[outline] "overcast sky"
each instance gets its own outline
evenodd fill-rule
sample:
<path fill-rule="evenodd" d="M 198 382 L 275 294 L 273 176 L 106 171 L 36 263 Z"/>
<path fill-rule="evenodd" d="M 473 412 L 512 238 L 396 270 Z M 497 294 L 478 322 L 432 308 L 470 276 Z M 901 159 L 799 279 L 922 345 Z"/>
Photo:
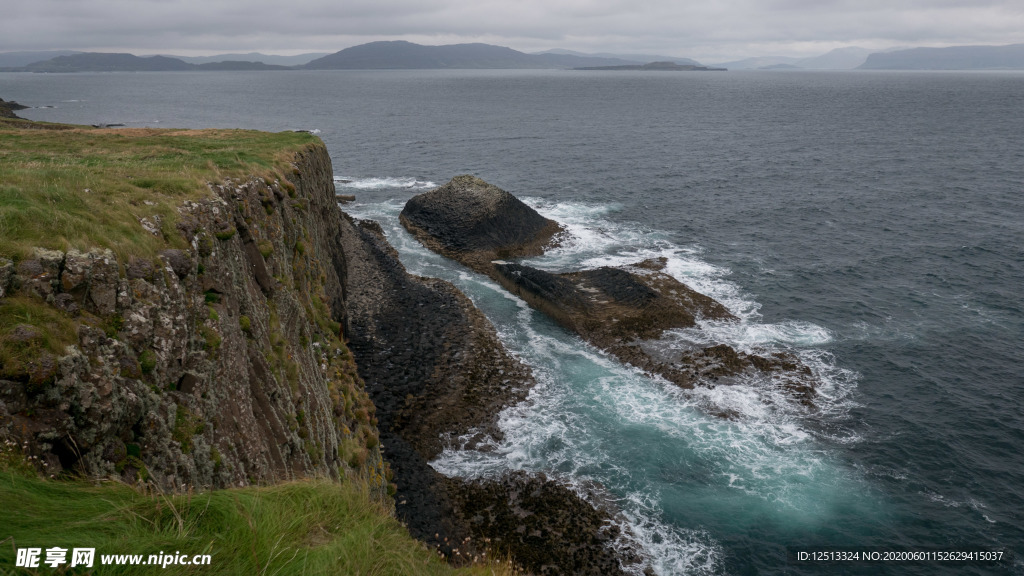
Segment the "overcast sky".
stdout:
<path fill-rule="evenodd" d="M 36 0 L 4 0 L 0 28 L 0 51 L 63 49 L 192 55 L 254 51 L 283 54 L 318 51 L 329 52 L 376 40 L 402 39 L 425 44 L 485 42 L 533 52 L 558 47 L 583 51 L 641 52 L 693 58 L 708 62 L 763 55 L 813 56 L 844 45 L 881 49 L 898 46 L 941 46 L 971 44 L 1007 44 L 1024 42 L 1024 0 L 681 0 Z"/>

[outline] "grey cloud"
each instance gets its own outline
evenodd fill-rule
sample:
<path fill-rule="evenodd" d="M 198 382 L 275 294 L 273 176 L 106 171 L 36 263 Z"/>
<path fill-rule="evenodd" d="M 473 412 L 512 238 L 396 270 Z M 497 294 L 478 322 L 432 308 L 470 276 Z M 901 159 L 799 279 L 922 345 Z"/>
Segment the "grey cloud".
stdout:
<path fill-rule="evenodd" d="M 849 44 L 878 46 L 893 45 L 998 44 L 1024 41 L 1024 5 L 1018 0 L 727 0 L 716 2 L 681 2 L 669 0 L 482 0 L 470 3 L 447 0 L 353 0 L 298 0 L 290 3 L 277 0 L 93 0 L 89 2 L 62 0 L 8 0 L 0 27 L 0 51 L 39 49 L 119 50 L 140 53 L 188 51 L 331 51 L 377 39 L 405 39 L 427 43 L 483 41 L 529 50 L 560 47 L 588 50 L 660 51 L 682 56 L 750 55 L 750 51 L 794 51 Z"/>

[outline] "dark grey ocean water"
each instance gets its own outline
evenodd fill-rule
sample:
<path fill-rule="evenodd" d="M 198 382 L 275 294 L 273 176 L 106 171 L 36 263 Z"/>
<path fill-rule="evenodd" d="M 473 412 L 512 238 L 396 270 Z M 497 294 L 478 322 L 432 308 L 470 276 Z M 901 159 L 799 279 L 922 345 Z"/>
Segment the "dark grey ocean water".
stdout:
<path fill-rule="evenodd" d="M 380 220 L 410 271 L 456 281 L 491 318 L 508 346 L 536 369 L 542 383 L 529 404 L 502 414 L 507 440 L 490 454 L 447 452 L 434 466 L 449 474 L 480 475 L 512 468 L 545 471 L 574 482 L 599 481 L 619 499 L 628 525 L 661 574 L 1024 574 L 1024 73 L 619 73 L 552 71 L 360 71 L 40 75 L 0 73 L 0 97 L 43 108 L 20 112 L 36 120 L 157 126 L 319 130 L 331 152 L 341 191 L 358 195 L 353 214 Z M 739 326 L 709 323 L 677 335 L 680 343 L 727 341 L 738 348 L 784 350 L 798 354 L 824 382 L 817 413 L 796 406 L 765 381 L 686 393 L 617 365 L 477 275 L 425 251 L 397 225 L 397 214 L 409 196 L 468 171 L 500 186 L 568 225 L 575 240 L 532 264 L 552 269 L 667 257 L 672 274 L 722 301 L 743 319 Z M 1006 550 L 1017 558 L 994 565 L 953 563 L 787 564 L 787 546 L 805 549 Z M 738 411 L 736 422 L 707 416 L 708 407 Z"/>

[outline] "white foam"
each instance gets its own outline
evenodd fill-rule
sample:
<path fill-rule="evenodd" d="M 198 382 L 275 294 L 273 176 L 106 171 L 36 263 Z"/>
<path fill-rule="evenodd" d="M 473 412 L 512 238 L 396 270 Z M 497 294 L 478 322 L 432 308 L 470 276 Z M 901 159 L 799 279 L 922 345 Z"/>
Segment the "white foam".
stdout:
<path fill-rule="evenodd" d="M 437 184 L 428 180 L 412 177 L 378 177 L 360 178 L 341 176 L 335 176 L 334 180 L 336 188 L 343 188 L 359 190 L 375 190 L 398 189 L 426 190 L 436 188 Z"/>
<path fill-rule="evenodd" d="M 834 339 L 831 331 L 814 323 L 799 321 L 789 321 L 778 323 L 762 323 L 743 320 L 739 322 L 729 321 L 704 320 L 698 322 L 698 328 L 671 331 L 671 335 L 681 341 L 695 344 L 706 345 L 717 343 L 727 343 L 738 349 L 745 351 L 786 348 L 805 348 L 825 345 Z"/>

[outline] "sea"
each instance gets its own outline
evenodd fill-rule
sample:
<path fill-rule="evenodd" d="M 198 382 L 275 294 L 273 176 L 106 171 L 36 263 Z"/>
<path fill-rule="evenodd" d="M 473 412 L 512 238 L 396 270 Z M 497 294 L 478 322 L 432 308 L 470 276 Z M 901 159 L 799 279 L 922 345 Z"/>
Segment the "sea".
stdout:
<path fill-rule="evenodd" d="M 616 520 L 659 575 L 851 574 L 1024 575 L 1024 72 L 738 71 L 706 73 L 456 70 L 30 74 L 0 73 L 0 97 L 35 107 L 18 113 L 33 120 L 160 127 L 311 130 L 327 142 L 339 193 L 356 195 L 346 212 L 379 221 L 410 273 L 451 280 L 490 318 L 507 348 L 532 368 L 539 382 L 526 401 L 499 414 L 505 437 L 488 452 L 446 450 L 432 465 L 444 474 L 480 478 L 512 470 L 543 472 L 585 493 L 602 490 L 620 511 Z M 732 385 L 685 390 L 622 364 L 547 319 L 485 277 L 425 249 L 397 223 L 406 200 L 468 172 L 496 184 L 567 227 L 568 237 L 558 248 L 527 263 L 554 272 L 665 257 L 672 276 L 728 306 L 739 322 L 707 322 L 669 335 L 680 348 L 725 343 L 747 352 L 790 352 L 811 367 L 820 384 L 815 408 L 796 403 L 770 379 L 750 376 Z"/>

